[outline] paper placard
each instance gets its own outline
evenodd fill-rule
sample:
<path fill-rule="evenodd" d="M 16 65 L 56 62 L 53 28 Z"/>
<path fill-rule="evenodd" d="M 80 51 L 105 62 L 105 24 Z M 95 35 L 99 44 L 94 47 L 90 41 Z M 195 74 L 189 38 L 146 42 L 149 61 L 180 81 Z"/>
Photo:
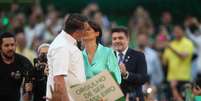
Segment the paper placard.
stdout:
<path fill-rule="evenodd" d="M 102 98 L 105 101 L 114 101 L 122 97 L 123 95 L 122 91 L 121 90 L 111 75 L 108 71 L 104 71 L 100 73 L 92 78 L 88 80 L 84 83 L 71 88 L 70 89 L 70 93 L 74 100 L 77 101 L 100 101 Z"/>

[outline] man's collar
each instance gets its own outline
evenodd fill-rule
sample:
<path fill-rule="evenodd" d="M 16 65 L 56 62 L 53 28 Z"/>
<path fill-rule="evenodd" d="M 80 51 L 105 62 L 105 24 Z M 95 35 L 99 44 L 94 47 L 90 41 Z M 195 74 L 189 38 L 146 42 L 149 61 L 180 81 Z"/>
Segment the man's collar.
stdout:
<path fill-rule="evenodd" d="M 62 30 L 61 34 L 66 38 L 67 38 L 68 41 L 75 45 L 77 45 L 77 42 L 75 38 L 74 38 L 68 33 L 63 30 Z"/>
<path fill-rule="evenodd" d="M 128 47 L 122 52 L 124 56 L 125 56 L 128 49 Z M 117 55 L 121 52 L 117 51 L 116 51 Z"/>

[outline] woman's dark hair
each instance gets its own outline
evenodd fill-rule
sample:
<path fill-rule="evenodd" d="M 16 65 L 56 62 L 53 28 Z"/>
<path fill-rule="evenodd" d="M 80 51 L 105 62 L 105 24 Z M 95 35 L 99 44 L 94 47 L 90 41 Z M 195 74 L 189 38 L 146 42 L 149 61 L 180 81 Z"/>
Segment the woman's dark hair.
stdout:
<path fill-rule="evenodd" d="M 101 28 L 98 24 L 93 21 L 88 21 L 88 23 L 92 29 L 96 32 L 99 32 L 99 36 L 96 37 L 96 44 L 100 44 L 98 43 L 102 44 L 102 39 L 101 41 L 102 36 L 102 32 Z"/>

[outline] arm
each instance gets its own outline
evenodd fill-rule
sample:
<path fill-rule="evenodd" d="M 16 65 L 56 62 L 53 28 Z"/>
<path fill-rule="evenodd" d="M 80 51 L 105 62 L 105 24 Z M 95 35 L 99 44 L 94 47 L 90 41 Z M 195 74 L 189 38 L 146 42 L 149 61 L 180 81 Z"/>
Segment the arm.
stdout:
<path fill-rule="evenodd" d="M 52 101 L 69 101 L 68 93 L 67 89 L 68 85 L 66 83 L 64 78 L 67 77 L 68 73 L 69 63 L 70 56 L 69 55 L 68 49 L 62 47 L 57 49 L 53 51 L 52 52 L 50 58 L 51 58 L 53 73 L 52 72 L 53 78 L 54 85 L 53 83 L 53 85 L 54 87 L 52 95 Z"/>
<path fill-rule="evenodd" d="M 185 50 L 181 51 L 183 52 L 179 52 L 173 48 L 173 47 L 169 45 L 168 48 L 179 57 L 182 59 L 185 59 L 189 57 L 193 52 L 193 47 L 192 43 L 188 43 L 188 46 L 187 44 Z"/>
<path fill-rule="evenodd" d="M 21 67 L 24 67 L 23 70 L 24 71 L 22 85 L 23 91 L 23 95 L 22 99 L 25 101 L 30 101 L 32 98 L 33 92 L 34 94 L 33 89 L 33 76 L 34 78 L 33 70 L 33 66 L 32 64 L 27 58 L 23 57 L 19 60 L 23 60 L 21 64 L 24 65 Z"/>
<path fill-rule="evenodd" d="M 196 39 L 196 38 L 190 30 L 191 29 L 187 28 L 186 31 L 187 36 L 193 41 L 197 40 Z"/>
<path fill-rule="evenodd" d="M 22 96 L 23 101 L 31 101 L 32 97 L 32 93 L 29 92 L 32 92 L 33 86 L 33 84 L 31 83 L 25 83 L 24 86 L 25 84 L 24 88 L 25 86 L 25 92 L 23 94 L 23 98 Z"/>
<path fill-rule="evenodd" d="M 69 101 L 69 96 L 68 98 L 67 90 L 65 86 L 65 82 L 64 77 L 63 75 L 58 75 L 60 76 L 55 76 L 54 79 L 54 89 L 52 99 L 51 101 Z"/>
<path fill-rule="evenodd" d="M 197 19 L 196 18 L 192 18 L 190 22 L 188 20 L 184 22 L 186 23 L 184 24 L 186 28 L 186 34 L 194 43 L 198 45 L 199 43 L 199 38 L 194 35 L 194 34 L 199 32 L 200 34 L 201 30 L 201 26 Z M 192 30 L 190 28 L 192 24 L 194 26 L 198 28 L 194 30 L 196 31 L 192 32 Z"/>
<path fill-rule="evenodd" d="M 129 72 L 129 77 L 128 75 L 127 81 L 132 82 L 134 82 L 134 84 L 140 85 L 144 84 L 147 80 L 148 79 L 147 70 L 147 66 L 144 54 L 142 53 L 138 53 L 137 57 L 138 56 L 136 63 L 137 61 L 137 66 L 136 64 L 137 68 L 137 72 L 135 73 Z"/>
<path fill-rule="evenodd" d="M 111 53 L 110 51 L 109 54 L 107 61 L 107 67 L 108 67 L 110 72 L 112 73 L 115 78 L 116 81 L 119 85 L 121 82 L 122 77 L 121 79 L 121 73 L 118 65 L 117 60 L 113 51 L 111 49 Z"/>

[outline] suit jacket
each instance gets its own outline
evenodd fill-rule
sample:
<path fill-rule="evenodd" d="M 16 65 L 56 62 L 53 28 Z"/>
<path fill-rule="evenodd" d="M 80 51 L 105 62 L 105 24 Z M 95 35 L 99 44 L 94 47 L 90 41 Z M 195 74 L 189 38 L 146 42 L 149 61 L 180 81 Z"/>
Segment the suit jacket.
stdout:
<path fill-rule="evenodd" d="M 128 93 L 134 93 L 136 97 L 137 96 L 138 96 L 142 99 L 143 99 L 142 86 L 147 80 L 148 78 L 147 71 L 147 67 L 145 57 L 143 53 L 141 52 L 136 51 L 130 48 L 129 47 L 125 55 L 123 63 L 125 64 L 126 68 L 129 73 L 129 75 L 127 79 L 122 79 L 122 81 L 121 86 L 120 84 L 122 90 L 125 95 Z M 144 100 L 139 100 L 142 101 Z M 115 53 L 116 55 L 116 52 Z"/>

